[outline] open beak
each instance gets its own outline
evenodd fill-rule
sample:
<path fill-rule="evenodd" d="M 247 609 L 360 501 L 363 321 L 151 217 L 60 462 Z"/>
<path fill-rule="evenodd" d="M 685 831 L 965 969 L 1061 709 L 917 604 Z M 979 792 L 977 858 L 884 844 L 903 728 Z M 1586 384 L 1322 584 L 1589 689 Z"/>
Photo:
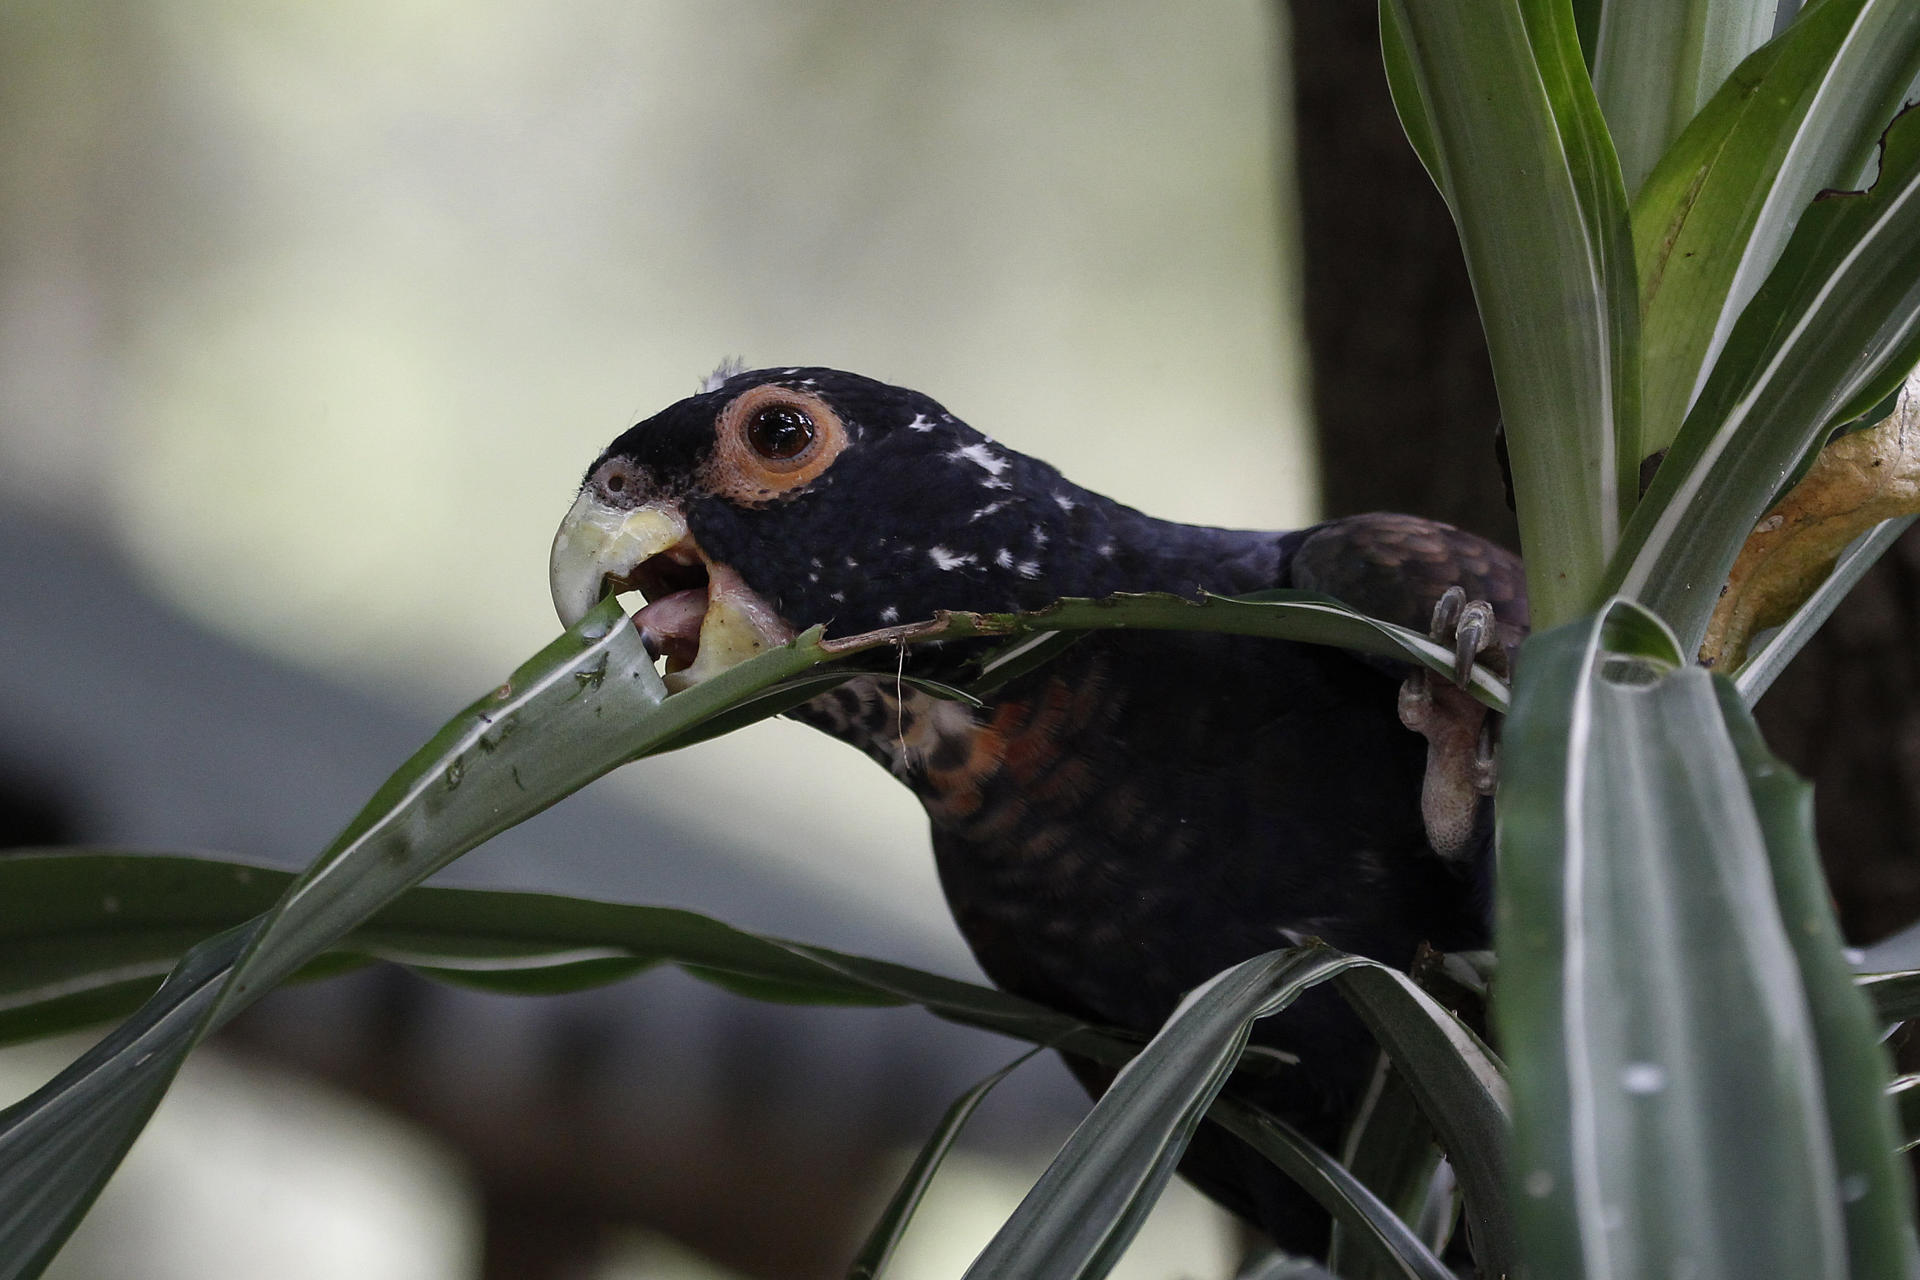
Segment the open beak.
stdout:
<path fill-rule="evenodd" d="M 583 490 L 560 525 L 550 554 L 550 585 L 555 608 L 564 625 L 571 627 L 608 594 L 637 590 L 648 603 L 632 617 L 652 653 L 666 658 L 667 686 L 674 691 L 689 687 L 765 650 L 791 640 L 795 632 L 727 566 L 710 562 L 689 533 L 684 515 L 673 501 L 654 500 L 632 508 L 612 507 L 590 488 Z"/>

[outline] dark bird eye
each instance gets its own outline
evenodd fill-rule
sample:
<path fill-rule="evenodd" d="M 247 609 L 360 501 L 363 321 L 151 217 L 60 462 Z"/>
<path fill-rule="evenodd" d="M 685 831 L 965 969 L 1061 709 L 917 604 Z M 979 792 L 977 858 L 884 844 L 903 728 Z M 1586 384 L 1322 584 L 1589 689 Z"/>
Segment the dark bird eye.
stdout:
<path fill-rule="evenodd" d="M 802 453 L 815 439 L 816 429 L 813 421 L 806 413 L 795 407 L 787 405 L 774 405 L 758 410 L 747 423 L 746 434 L 749 444 L 763 458 L 774 461 L 790 460 Z"/>

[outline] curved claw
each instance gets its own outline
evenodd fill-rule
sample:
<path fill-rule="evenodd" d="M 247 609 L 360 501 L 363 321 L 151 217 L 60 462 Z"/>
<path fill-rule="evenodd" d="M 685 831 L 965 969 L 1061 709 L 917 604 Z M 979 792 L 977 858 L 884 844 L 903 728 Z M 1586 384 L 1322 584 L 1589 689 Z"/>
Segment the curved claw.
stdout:
<path fill-rule="evenodd" d="M 1486 602 L 1476 600 L 1466 604 L 1461 611 L 1454 635 L 1454 658 L 1453 679 L 1455 684 L 1463 688 L 1468 685 L 1474 663 L 1478 655 L 1497 645 L 1492 607 Z"/>
<path fill-rule="evenodd" d="M 1435 604 L 1430 623 L 1429 636 L 1435 641 L 1452 647 L 1454 652 L 1452 679 L 1455 685 L 1464 688 L 1469 684 L 1473 665 L 1479 655 L 1499 645 L 1492 606 L 1484 600 L 1468 600 L 1462 587 L 1455 585 L 1446 589 Z"/>
<path fill-rule="evenodd" d="M 1455 585 L 1447 588 L 1436 602 L 1430 619 L 1429 636 L 1437 641 L 1446 642 L 1452 638 L 1461 614 L 1467 603 L 1466 594 L 1461 586 Z"/>

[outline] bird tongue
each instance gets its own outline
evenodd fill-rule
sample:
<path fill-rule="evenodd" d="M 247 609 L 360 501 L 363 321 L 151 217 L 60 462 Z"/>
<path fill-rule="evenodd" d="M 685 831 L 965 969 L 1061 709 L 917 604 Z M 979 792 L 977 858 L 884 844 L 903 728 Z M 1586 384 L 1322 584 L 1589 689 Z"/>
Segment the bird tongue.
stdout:
<path fill-rule="evenodd" d="M 725 566 L 710 564 L 707 585 L 674 592 L 646 605 L 632 616 L 652 654 L 666 656 L 667 688 L 676 692 L 709 678 L 765 650 L 793 639 L 794 633 L 770 606 L 753 593 L 736 572 Z"/>
<path fill-rule="evenodd" d="M 708 605 L 708 589 L 702 586 L 672 593 L 648 604 L 633 615 L 633 620 L 652 654 L 666 656 L 669 672 L 681 671 L 692 664 L 698 651 L 702 624 Z"/>

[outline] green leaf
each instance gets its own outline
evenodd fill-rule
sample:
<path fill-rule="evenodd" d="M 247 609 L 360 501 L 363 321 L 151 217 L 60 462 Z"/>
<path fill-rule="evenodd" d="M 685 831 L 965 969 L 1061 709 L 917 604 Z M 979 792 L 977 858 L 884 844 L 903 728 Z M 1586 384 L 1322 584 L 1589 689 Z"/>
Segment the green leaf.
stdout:
<path fill-rule="evenodd" d="M 1870 193 L 1834 195 L 1818 201 L 1802 218 L 1771 276 L 1744 312 L 1698 400 L 1627 530 L 1611 573 L 1620 591 L 1650 605 L 1672 626 L 1687 653 L 1698 651 L 1709 616 L 1741 546 L 1785 479 L 1826 429 L 1865 411 L 1899 385 L 1920 359 L 1920 111 L 1908 111 L 1886 133 L 1880 178 Z"/>
<path fill-rule="evenodd" d="M 1894 1025 L 1920 1016 L 1920 969 L 1907 969 L 1898 971 L 1866 973 L 1859 980 L 1860 989 L 1868 998 L 1875 1017 L 1881 1024 Z M 1920 940 L 1914 937 L 1914 926 L 1900 934 L 1903 944 L 1910 948 L 1920 944 Z M 1870 950 L 1868 963 L 1876 963 Z"/>
<path fill-rule="evenodd" d="M 1406 976 L 1383 966 L 1371 965 L 1341 972 L 1333 982 L 1392 1059 L 1449 1156 L 1460 1185 L 1477 1265 L 1488 1275 L 1510 1274 L 1517 1263 L 1515 1226 L 1508 1196 L 1511 1136 L 1509 1091 L 1499 1062 L 1469 1029 Z"/>
<path fill-rule="evenodd" d="M 1695 1274 L 1842 1278 L 1847 1272 L 1846 1172 L 1837 1168 L 1823 1076 L 1823 1021 L 1811 1008 L 1792 930 L 1804 916 L 1783 920 L 1769 858 L 1769 813 L 1759 813 L 1708 672 L 1608 651 L 1609 620 L 1638 607 L 1615 600 L 1597 617 L 1530 638 L 1520 655 L 1525 678 L 1504 733 L 1497 825 L 1499 994 L 1494 1011 L 1501 1042 L 1515 1048 L 1508 1068 L 1515 1104 L 1515 1211 L 1529 1272 L 1566 1280 Z"/>
<path fill-rule="evenodd" d="M 114 1030 L 50 1085 L 0 1115 L 0 1275 L 31 1277 L 45 1267 L 146 1123 L 199 1035 L 227 973 L 252 937 L 252 926 L 243 926 L 195 946 L 143 1007 L 141 1017 Z"/>
<path fill-rule="evenodd" d="M 1632 602 L 1617 602 L 1600 613 L 1599 648 L 1608 655 L 1641 663 L 1663 676 L 1690 664 L 1669 629 L 1656 615 Z"/>
<path fill-rule="evenodd" d="M 1636 495 L 1639 457 L 1636 276 L 1619 168 L 1588 79 L 1568 0 L 1392 0 L 1382 8 L 1392 87 L 1410 133 L 1453 212 L 1486 332 L 1509 445 L 1535 626 L 1549 626 L 1591 608 L 1624 517 Z"/>
<path fill-rule="evenodd" d="M 1233 598 L 1206 594 L 1196 601 L 1169 594 L 1122 594 L 1100 600 L 1069 599 L 1029 615 L 984 615 L 992 625 L 1010 631 L 1057 631 L 1068 633 L 1094 629 L 1193 630 L 1266 637 L 1330 646 L 1415 663 L 1451 678 L 1454 657 L 1452 649 L 1408 628 L 1367 616 L 1333 598 L 1306 591 L 1275 589 Z M 1493 709 L 1504 711 L 1511 698 L 1505 681 L 1482 666 L 1474 667 L 1467 689 L 1475 698 Z"/>
<path fill-rule="evenodd" d="M 1304 989 L 1367 962 L 1317 945 L 1262 955 L 1233 967 L 1192 992 L 1159 1033 L 1119 1075 L 1022 1203 L 966 1273 L 970 1277 L 1095 1277 L 1104 1275 L 1128 1243 L 1170 1177 L 1192 1133 L 1234 1067 L 1254 1021 L 1286 1007 Z M 1443 1280 L 1450 1274 L 1414 1241 L 1413 1274 Z"/>
<path fill-rule="evenodd" d="M 1048 616 L 948 614 L 932 622 L 825 643 L 817 629 L 669 698 L 636 631 L 611 598 L 446 727 L 388 780 L 347 828 L 256 922 L 186 952 L 171 978 L 131 1019 L 36 1094 L 0 1114 L 0 1274 L 43 1267 L 97 1192 L 193 1045 L 271 987 L 305 971 L 410 887 L 461 854 L 620 764 L 789 708 L 826 686 L 811 668 L 877 648 L 926 640 L 1136 626 L 1226 630 L 1337 643 L 1356 637 L 1374 650 L 1435 662 L 1439 647 L 1323 599 L 1302 596 L 1270 604 L 1148 598 L 1071 605 Z M 438 976 L 504 990 L 545 989 L 624 976 L 649 961 L 608 954 L 539 957 L 521 953 L 436 959 L 418 934 L 381 937 L 376 929 L 361 939 L 367 952 L 401 957 Z M 154 963 L 151 955 L 89 987 L 54 990 L 45 980 L 12 1011 L 42 1025 L 95 1015 L 146 986 Z M 689 965 L 712 979 L 767 998 L 817 999 L 813 983 Z M 1499 703 L 1505 686 L 1479 671 L 1475 695 Z M 874 977 L 851 958 L 829 963 L 857 983 Z M 970 697 L 941 685 L 939 696 Z"/>
<path fill-rule="evenodd" d="M 300 976 L 337 969 L 366 956 L 394 960 L 444 980 L 523 994 L 566 990 L 613 981 L 658 963 L 674 963 L 698 977 L 754 997 L 834 1004 L 917 1004 L 948 1020 L 1054 1046 L 1117 1067 L 1134 1055 L 1136 1044 L 1004 993 L 899 966 L 740 931 L 686 910 L 592 902 L 550 895 L 415 886 L 354 931 Z M 77 996 L 102 1000 L 92 1018 L 130 1011 L 192 939 L 231 924 L 244 925 L 294 881 L 290 873 L 206 858 L 60 850 L 28 851 L 0 859 L 0 1040 L 52 1033 L 77 1025 L 64 1001 Z M 1446 1013 L 1389 977 L 1348 991 L 1388 1030 L 1404 1068 L 1433 1077 L 1450 1135 L 1485 1133 L 1473 1111 L 1499 1105 L 1497 1090 L 1477 1083 L 1496 1067 Z M 1388 1275 L 1409 1275 L 1402 1253 L 1412 1231 L 1296 1137 L 1223 1098 L 1217 1101 L 1271 1154 L 1283 1150 L 1286 1167 L 1339 1216 L 1355 1245 Z M 1454 1138 L 1484 1146 L 1492 1168 L 1499 1167 L 1492 1137 Z M 1463 1062 L 1445 1061 L 1448 1044 L 1455 1044 Z M 129 965 L 145 975 L 129 983 Z"/>
<path fill-rule="evenodd" d="M 1626 188 L 1631 193 L 1742 59 L 1772 36 L 1778 0 L 1609 0 L 1601 9 L 1594 64 L 1594 87 L 1619 155 Z"/>
<path fill-rule="evenodd" d="M 625 761 L 661 748 L 703 720 L 824 660 L 817 630 L 668 700 L 637 632 L 609 599 L 519 670 L 506 684 L 467 709 L 395 773 L 336 841 L 261 919 L 191 949 L 160 991 L 136 1014 L 30 1098 L 0 1113 L 0 1274 L 34 1274 L 52 1256 L 131 1143 L 192 1046 L 267 989 L 296 973 L 401 892 L 464 852 Z"/>
<path fill-rule="evenodd" d="M 920 1005 L 941 1017 L 1032 1041 L 1081 1048 L 1095 1041 L 1124 1061 L 1132 1046 L 1044 1008 L 994 989 L 890 964 L 739 930 L 694 912 L 531 893 L 416 886 L 335 945 L 326 962 L 301 972 L 315 977 L 365 958 L 388 959 L 437 978 L 500 991 L 537 994 L 601 985 L 658 964 L 672 963 L 703 979 L 758 998 L 818 1004 Z M 63 1001 L 77 994 L 105 1001 L 94 1018 L 132 1011 L 191 942 L 209 932 L 247 923 L 295 880 L 288 872 L 207 858 L 103 851 L 31 850 L 0 857 L 0 1043 L 54 1034 L 85 1024 L 66 1016 Z"/>
<path fill-rule="evenodd" d="M 1442 162 L 1439 150 L 1420 90 L 1418 75 L 1406 38 L 1393 9 L 1394 0 L 1379 0 L 1379 15 L 1384 66 L 1391 97 L 1404 132 L 1426 170 L 1438 183 Z"/>
<path fill-rule="evenodd" d="M 898 1245 L 938 1169 L 962 1129 L 991 1090 L 1040 1051 L 1036 1047 L 985 1078 L 965 1092 L 949 1108 L 916 1157 L 847 1272 L 848 1280 L 877 1280 Z"/>
<path fill-rule="evenodd" d="M 1433 1193 L 1442 1152 L 1403 1075 L 1382 1055 L 1369 1088 L 1350 1127 L 1341 1160 L 1357 1179 L 1375 1193 L 1396 1217 L 1409 1224 L 1420 1224 Z M 1352 1256 L 1344 1223 L 1335 1222 L 1328 1258 L 1329 1267 L 1349 1280 L 1390 1280 L 1398 1272 L 1363 1254 Z M 1428 1237 L 1426 1242 L 1437 1252 L 1442 1251 L 1445 1240 Z"/>
<path fill-rule="evenodd" d="M 1796 611 L 1792 617 L 1756 647 L 1734 675 L 1734 684 L 1749 706 L 1754 705 L 1830 616 L 1849 590 L 1914 523 L 1914 516 L 1884 521 L 1845 550 L 1821 586 Z"/>
<path fill-rule="evenodd" d="M 1709 368 L 1740 315 L 1777 261 L 1800 217 L 1821 190 L 1852 186 L 1920 66 L 1920 10 L 1906 0 L 1821 0 L 1808 6 L 1786 31 L 1742 62 L 1654 168 L 1632 203 L 1633 228 L 1642 291 L 1645 451 L 1649 455 L 1672 443 Z"/>
<path fill-rule="evenodd" d="M 1230 1095 L 1223 1095 L 1214 1102 L 1207 1115 L 1261 1153 L 1328 1209 L 1352 1246 L 1365 1248 L 1376 1271 L 1408 1280 L 1454 1280 L 1451 1272 L 1432 1253 L 1414 1230 L 1333 1157 L 1306 1139 L 1289 1125 Z"/>
<path fill-rule="evenodd" d="M 1012 681 L 1038 669 L 1084 638 L 1087 633 L 1059 632 L 1037 632 L 1013 640 L 981 658 L 967 684 L 968 693 L 983 699 Z"/>
<path fill-rule="evenodd" d="M 979 682 L 966 691 L 980 696 L 1004 683 L 1008 676 L 1057 653 L 1074 635 L 1099 630 L 1199 631 L 1254 636 L 1331 646 L 1421 665 L 1452 678 L 1453 650 L 1407 628 L 1370 617 L 1329 596 L 1291 589 L 1273 589 L 1231 598 L 1203 592 L 1194 599 L 1167 593 L 1119 594 L 1096 600 L 1069 598 L 1034 612 L 997 614 L 941 612 L 931 620 L 823 642 L 823 651 L 836 657 L 894 645 L 984 637 L 1034 637 L 1034 648 L 1011 645 L 986 656 Z M 1476 699 L 1495 710 L 1505 710 L 1510 698 L 1505 680 L 1477 665 L 1466 688 Z M 1054 632 L 1064 639 L 1047 639 Z"/>
<path fill-rule="evenodd" d="M 1901 1138 L 1900 1151 L 1907 1152 L 1920 1145 L 1920 1075 L 1905 1075 L 1896 1078 L 1888 1087 L 1887 1091 L 1897 1113 Z"/>
<path fill-rule="evenodd" d="M 11 850 L 0 856 L 0 1044 L 56 1034 L 130 1011 L 151 994 L 182 956 L 196 943 L 247 921 L 269 906 L 292 876 L 246 866 L 193 863 L 182 869 L 157 859 Z"/>
<path fill-rule="evenodd" d="M 824 659 L 818 629 L 669 699 L 638 633 L 614 604 L 604 602 L 587 619 L 448 726 L 387 782 L 346 830 L 277 903 L 221 999 L 222 1012 L 250 1001 L 336 941 L 398 894 L 472 848 L 622 764 L 674 746 L 702 724 L 807 671 Z"/>
<path fill-rule="evenodd" d="M 1868 1002 L 1855 985 L 1814 840 L 1813 788 L 1769 752 L 1744 700 L 1729 680 L 1717 679 L 1713 685 L 1763 830 L 1776 894 L 1788 940 L 1796 954 L 1819 1051 L 1825 1106 L 1845 1216 L 1849 1258 L 1847 1275 L 1853 1279 L 1911 1277 L 1919 1259 L 1911 1251 L 1912 1188 L 1906 1164 L 1895 1155 L 1898 1131 L 1884 1090 L 1892 1066 L 1879 1045 Z"/>
<path fill-rule="evenodd" d="M 1847 30 L 1828 66 L 1815 72 L 1819 81 L 1780 161 L 1773 182 L 1755 184 L 1766 196 L 1745 242 L 1694 389 L 1697 394 L 1749 300 L 1763 287 L 1806 209 L 1826 191 L 1856 189 L 1873 180 L 1875 152 L 1888 123 L 1913 99 L 1920 68 L 1920 13 L 1902 0 L 1872 0 L 1864 5 L 1849 6 Z M 1774 92 L 1806 91 L 1804 84 L 1774 82 Z M 1802 19 L 1819 13 L 1818 6 L 1808 5 Z"/>

